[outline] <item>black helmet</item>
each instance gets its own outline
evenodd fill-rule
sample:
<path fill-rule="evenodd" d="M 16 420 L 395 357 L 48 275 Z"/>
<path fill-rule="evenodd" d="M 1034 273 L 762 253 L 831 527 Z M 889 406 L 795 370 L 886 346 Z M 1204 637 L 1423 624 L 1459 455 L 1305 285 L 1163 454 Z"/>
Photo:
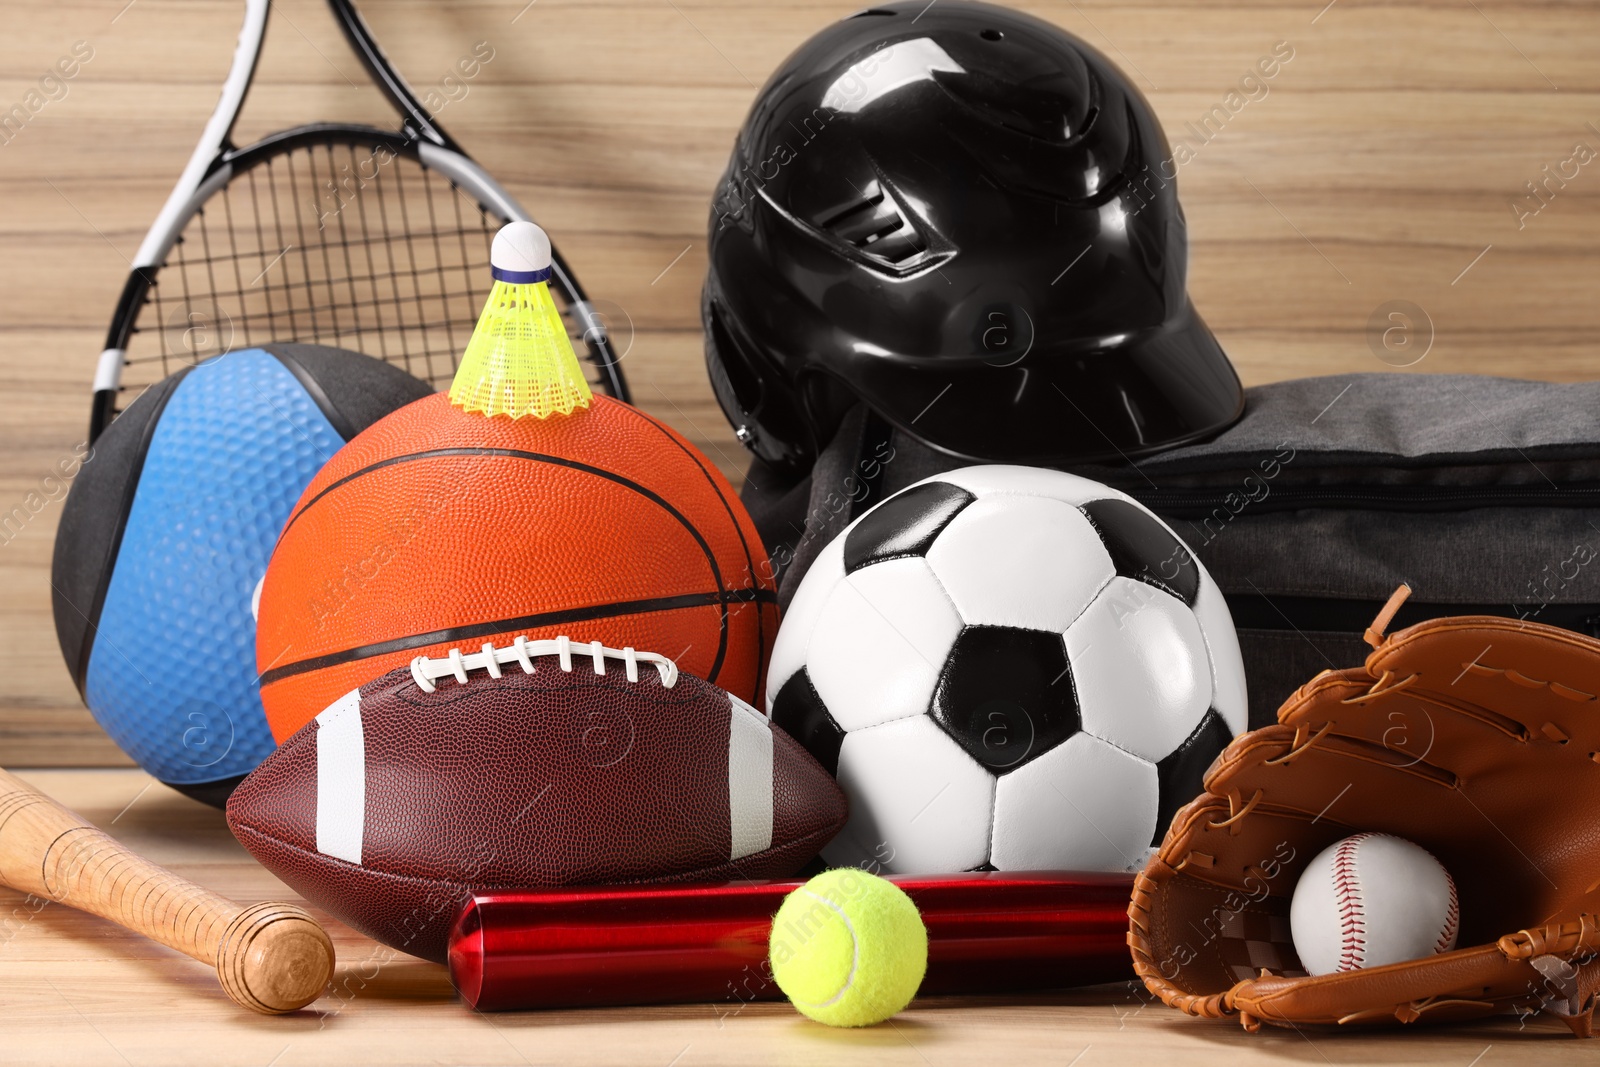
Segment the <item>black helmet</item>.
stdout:
<path fill-rule="evenodd" d="M 1058 465 L 1133 456 L 1214 433 L 1238 418 L 1244 401 L 1238 377 L 1185 293 L 1187 241 L 1168 144 L 1146 100 L 1103 55 L 1072 35 L 1035 17 L 988 4 L 914 0 L 870 9 L 831 26 L 803 45 L 770 77 L 745 123 L 711 209 L 709 271 L 702 305 L 709 372 L 720 404 L 746 446 L 771 467 L 802 474 L 851 406 L 860 400 L 896 426 L 959 458 Z"/>

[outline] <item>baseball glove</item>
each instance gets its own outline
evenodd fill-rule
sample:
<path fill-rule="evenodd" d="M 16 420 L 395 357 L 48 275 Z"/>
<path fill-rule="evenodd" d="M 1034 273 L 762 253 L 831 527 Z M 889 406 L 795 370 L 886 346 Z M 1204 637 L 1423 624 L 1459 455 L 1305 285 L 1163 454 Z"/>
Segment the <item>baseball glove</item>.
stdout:
<path fill-rule="evenodd" d="M 1262 1024 L 1358 1024 L 1454 1020 L 1500 1013 L 1557 1015 L 1579 1036 L 1591 1036 L 1600 980 L 1600 642 L 1562 629 L 1500 617 L 1458 617 L 1430 620 L 1384 638 L 1383 632 L 1409 590 L 1402 586 L 1365 635 L 1374 648 L 1363 668 L 1324 672 L 1296 691 L 1280 709 L 1278 724 L 1237 737 L 1208 770 L 1204 793 L 1177 813 L 1159 850 L 1136 880 L 1129 911 L 1135 971 L 1167 1005 L 1204 1018 L 1236 1015 L 1248 1031 Z M 1416 842 L 1437 857 L 1457 882 L 1461 948 L 1416 960 L 1312 977 L 1302 971 L 1288 929 L 1293 888 L 1305 864 L 1333 842 L 1360 831 L 1386 832 Z"/>

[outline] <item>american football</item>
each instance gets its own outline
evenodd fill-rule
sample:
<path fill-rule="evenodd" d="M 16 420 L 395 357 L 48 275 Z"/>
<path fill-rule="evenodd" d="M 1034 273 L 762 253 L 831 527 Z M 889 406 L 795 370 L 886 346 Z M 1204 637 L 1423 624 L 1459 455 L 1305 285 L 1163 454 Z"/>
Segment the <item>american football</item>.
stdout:
<path fill-rule="evenodd" d="M 876 506 L 826 547 L 808 571 L 780 628 L 769 677 L 770 715 L 837 776 L 853 804 L 850 823 L 823 855 L 836 865 L 875 864 L 896 873 L 991 869 L 1131 870 L 1141 866 L 1178 807 L 1193 797 L 1211 760 L 1246 723 L 1245 684 L 1237 641 L 1222 594 L 1186 547 L 1159 519 L 1124 494 L 1083 478 L 1043 469 L 996 465 L 965 468 L 915 484 Z"/>
<path fill-rule="evenodd" d="M 346 695 L 283 743 L 235 792 L 226 810 L 231 830 L 260 862 L 311 901 L 378 941 L 442 963 L 453 915 L 470 892 L 487 888 L 772 877 L 794 874 L 843 825 L 846 800 L 825 772 L 797 743 L 750 706 L 656 654 L 559 639 L 517 642 L 434 659 L 422 657 Z"/>

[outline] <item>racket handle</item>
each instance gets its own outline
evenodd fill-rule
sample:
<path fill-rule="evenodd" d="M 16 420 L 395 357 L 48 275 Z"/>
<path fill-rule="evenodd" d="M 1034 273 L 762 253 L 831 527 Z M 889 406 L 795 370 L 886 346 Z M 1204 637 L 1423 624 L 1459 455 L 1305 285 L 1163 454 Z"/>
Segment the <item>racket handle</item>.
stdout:
<path fill-rule="evenodd" d="M 7 772 L 0 769 L 0 882 L 14 889 L 92 913 L 216 967 L 223 989 L 239 1004 L 271 1015 L 299 1009 L 320 996 L 332 975 L 334 954 L 330 939 L 313 917 L 295 905 L 271 903 L 242 907 L 147 860 Z"/>
<path fill-rule="evenodd" d="M 801 881 L 490 891 L 468 900 L 452 931 L 449 954 L 452 979 L 463 998 L 478 1011 L 675 1002 L 740 1002 L 781 998 L 765 964 L 772 917 L 785 898 Z M 929 934 L 929 962 L 921 994 L 976 993 L 1054 988 L 1131 978 L 1132 966 L 1125 940 L 1131 877 L 1067 872 L 991 872 L 955 875 L 892 877 L 918 905 Z"/>

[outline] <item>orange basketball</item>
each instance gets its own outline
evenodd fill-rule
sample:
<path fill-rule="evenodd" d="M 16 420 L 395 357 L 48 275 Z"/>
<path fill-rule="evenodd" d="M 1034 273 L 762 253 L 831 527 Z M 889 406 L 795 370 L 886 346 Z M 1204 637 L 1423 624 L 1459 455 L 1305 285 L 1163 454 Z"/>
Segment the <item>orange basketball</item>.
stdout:
<path fill-rule="evenodd" d="M 261 590 L 256 646 L 262 696 L 272 733 L 280 742 L 347 692 L 420 655 L 435 656 L 515 639 L 560 636 L 656 652 L 757 706 L 778 619 L 771 569 L 755 528 L 726 478 L 680 435 L 631 406 L 597 395 L 589 409 L 567 417 L 516 420 L 463 413 L 438 393 L 397 410 L 352 440 L 327 463 L 298 501 L 274 549 Z"/>

